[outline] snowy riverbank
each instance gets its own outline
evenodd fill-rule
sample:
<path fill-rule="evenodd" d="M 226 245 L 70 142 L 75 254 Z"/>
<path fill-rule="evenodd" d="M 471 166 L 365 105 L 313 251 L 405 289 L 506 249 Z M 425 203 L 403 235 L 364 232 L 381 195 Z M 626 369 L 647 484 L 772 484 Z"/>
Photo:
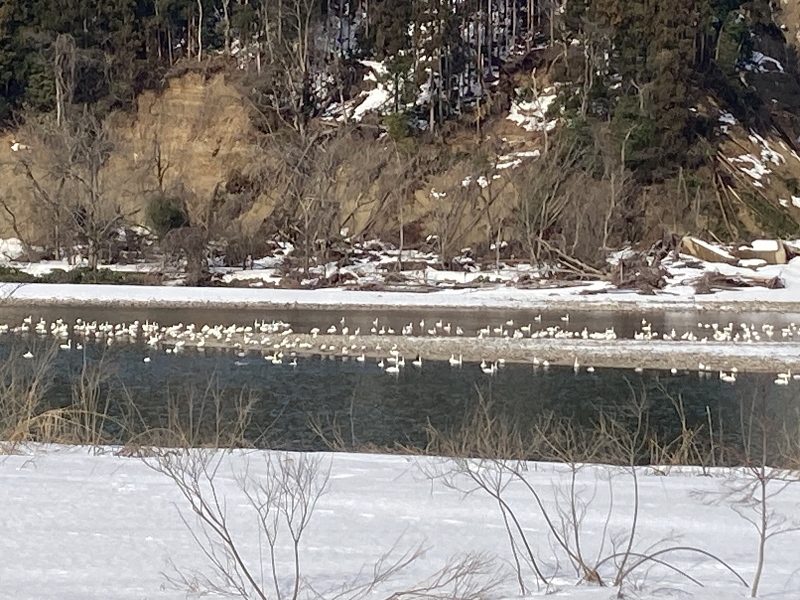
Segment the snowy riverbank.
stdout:
<path fill-rule="evenodd" d="M 667 288 L 653 295 L 616 290 L 606 282 L 594 282 L 572 287 L 537 289 L 520 289 L 500 285 L 490 288 L 444 289 L 422 293 L 406 291 L 357 291 L 344 288 L 328 288 L 309 290 L 254 288 L 99 285 L 77 284 L 0 284 L 0 295 L 7 304 L 44 304 L 82 306 L 114 305 L 119 306 L 150 306 L 235 308 L 246 306 L 252 308 L 288 308 L 353 310 L 364 308 L 378 310 L 455 308 L 511 310 L 520 309 L 648 311 L 685 310 L 709 310 L 743 312 L 769 311 L 786 312 L 800 312 L 800 259 L 795 259 L 790 264 L 760 269 L 759 276 L 780 277 L 786 286 L 782 289 L 755 287 L 720 291 L 712 294 L 697 294 L 691 286 L 683 284 L 687 274 L 679 270 L 674 271 Z M 715 265 L 721 273 L 744 271 L 740 268 Z"/>

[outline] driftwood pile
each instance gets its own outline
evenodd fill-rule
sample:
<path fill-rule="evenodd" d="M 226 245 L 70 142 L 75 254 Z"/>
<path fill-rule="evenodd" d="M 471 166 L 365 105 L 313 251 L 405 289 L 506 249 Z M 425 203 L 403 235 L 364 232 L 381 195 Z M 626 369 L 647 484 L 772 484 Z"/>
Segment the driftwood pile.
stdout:
<path fill-rule="evenodd" d="M 780 289 L 784 288 L 784 283 L 779 277 L 765 278 L 746 276 L 730 276 L 715 272 L 705 272 L 699 278 L 685 282 L 685 284 L 693 286 L 696 294 L 710 294 L 718 291 L 741 288 L 758 287 L 763 287 L 767 289 Z"/>
<path fill-rule="evenodd" d="M 649 256 L 643 253 L 638 253 L 631 256 L 621 258 L 611 274 L 610 281 L 617 289 L 633 289 L 643 294 L 653 294 L 658 290 L 664 289 L 667 284 L 666 277 L 669 273 L 661 264 L 661 259 L 656 256 Z"/>

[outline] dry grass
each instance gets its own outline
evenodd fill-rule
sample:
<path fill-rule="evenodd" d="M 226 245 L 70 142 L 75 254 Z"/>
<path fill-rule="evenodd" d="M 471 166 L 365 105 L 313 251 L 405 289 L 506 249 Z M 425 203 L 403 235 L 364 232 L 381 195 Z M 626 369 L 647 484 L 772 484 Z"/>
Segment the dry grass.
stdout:
<path fill-rule="evenodd" d="M 629 400 L 618 407 L 613 415 L 599 411 L 590 425 L 549 413 L 542 413 L 527 427 L 507 417 L 478 391 L 476 404 L 460 425 L 448 430 L 437 429 L 429 423 L 426 429 L 428 443 L 422 454 L 463 458 L 551 461 L 570 464 L 599 463 L 627 466 L 648 465 L 657 473 L 664 474 L 676 466 L 699 466 L 705 471 L 710 468 L 749 465 L 748 448 L 754 444 L 753 439 L 766 436 L 770 441 L 769 465 L 784 468 L 793 468 L 800 463 L 800 410 L 796 411 L 795 419 L 781 419 L 753 416 L 754 411 L 768 411 L 766 405 L 757 399 L 739 408 L 744 417 L 739 431 L 723 433 L 721 425 L 716 422 L 709 409 L 706 424 L 689 426 L 683 399 L 678 395 L 672 395 L 662 388 L 672 405 L 678 433 L 668 437 L 658 431 L 649 412 L 649 403 L 646 393 L 631 390 Z M 338 450 L 354 450 L 339 438 L 334 446 Z"/>
<path fill-rule="evenodd" d="M 35 443 L 96 446 L 107 445 L 123 446 L 122 453 L 141 454 L 153 447 L 189 448 L 194 447 L 228 448 L 237 447 L 254 447 L 263 443 L 270 427 L 258 432 L 253 425 L 253 413 L 258 397 L 252 392 L 241 392 L 231 400 L 212 380 L 205 388 L 182 390 L 168 395 L 166 414 L 161 418 L 143 414 L 132 395 L 123 386 L 115 385 L 115 373 L 105 356 L 84 363 L 70 383 L 70 402 L 64 406 L 54 406 L 48 396 L 54 385 L 54 360 L 59 348 L 57 343 L 45 345 L 36 344 L 31 348 L 34 358 L 24 358 L 21 349 L 14 348 L 0 365 L 0 454 L 14 453 L 20 444 Z"/>

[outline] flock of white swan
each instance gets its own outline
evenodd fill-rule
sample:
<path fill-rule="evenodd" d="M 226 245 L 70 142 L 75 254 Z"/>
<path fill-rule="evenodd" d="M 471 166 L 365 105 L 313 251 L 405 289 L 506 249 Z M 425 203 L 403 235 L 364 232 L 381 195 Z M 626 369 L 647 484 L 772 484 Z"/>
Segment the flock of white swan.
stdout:
<path fill-rule="evenodd" d="M 397 345 L 391 343 L 392 336 L 415 337 L 462 337 L 475 339 L 498 338 L 509 340 L 536 339 L 617 340 L 617 335 L 613 327 L 591 332 L 585 327 L 578 331 L 568 329 L 570 316 L 566 314 L 559 318 L 564 325 L 541 327 L 542 315 L 535 316 L 530 323 L 519 324 L 512 320 L 478 328 L 475 334 L 467 334 L 462 327 L 440 319 L 433 322 L 409 322 L 396 330 L 378 318 L 372 321 L 368 333 L 362 334 L 361 328 L 349 326 L 345 317 L 325 329 L 314 327 L 306 333 L 296 333 L 290 324 L 280 321 L 255 321 L 250 325 L 208 325 L 182 324 L 165 326 L 149 321 L 111 324 L 107 322 L 76 320 L 73 324 L 60 319 L 49 322 L 28 316 L 18 325 L 0 324 L 0 334 L 31 335 L 58 339 L 60 350 L 81 350 L 86 343 L 113 345 L 117 343 L 142 343 L 152 351 L 161 350 L 168 354 L 178 354 L 188 346 L 201 352 L 207 347 L 234 349 L 241 359 L 256 351 L 270 364 L 297 366 L 297 354 L 317 354 L 326 357 L 365 363 L 368 355 L 374 356 L 378 367 L 386 373 L 398 375 L 407 364 Z M 643 318 L 633 340 L 751 343 L 776 340 L 778 335 L 784 340 L 800 339 L 800 329 L 794 322 L 778 330 L 772 325 L 697 323 L 697 329 L 679 334 L 674 330 L 662 333 L 654 330 L 652 323 Z M 716 371 L 701 362 L 696 369 L 700 377 L 709 377 L 716 373 L 721 381 L 735 384 L 738 372 L 736 368 Z M 505 359 L 499 358 L 493 362 L 481 361 L 479 367 L 484 374 L 492 376 L 505 366 Z M 800 375 L 788 371 L 776 374 L 775 385 L 787 385 L 792 381 L 800 381 Z M 462 368 L 463 356 L 451 354 L 448 363 L 454 368 Z M 534 357 L 530 360 L 535 369 L 550 367 L 548 361 Z M 576 356 L 573 367 L 576 373 L 583 369 L 591 374 L 595 367 L 580 365 Z M 407 363 L 414 368 L 423 368 L 423 357 L 418 355 Z M 386 339 L 387 344 L 375 343 L 375 336 Z M 35 355 L 29 350 L 22 357 L 29 359 Z M 242 366 L 251 363 L 237 360 L 235 365 Z M 152 359 L 147 355 L 142 361 L 149 363 Z M 334 335 L 337 343 L 330 342 Z"/>

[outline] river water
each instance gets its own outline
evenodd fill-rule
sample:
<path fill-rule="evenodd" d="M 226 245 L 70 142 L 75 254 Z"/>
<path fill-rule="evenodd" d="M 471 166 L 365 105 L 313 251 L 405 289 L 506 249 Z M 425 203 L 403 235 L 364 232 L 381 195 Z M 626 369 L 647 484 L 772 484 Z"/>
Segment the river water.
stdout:
<path fill-rule="evenodd" d="M 347 446 L 402 444 L 425 448 L 427 424 L 441 430 L 457 429 L 481 398 L 491 401 L 497 414 L 524 428 L 550 412 L 587 428 L 596 423 L 599 415 L 627 414 L 632 398 L 647 399 L 647 415 L 664 439 L 673 439 L 681 430 L 675 402 L 683 404 L 688 427 L 703 427 L 711 413 L 717 428 L 739 432 L 743 407 L 757 399 L 765 404 L 778 422 L 794 421 L 800 401 L 800 384 L 773 385 L 774 374 L 740 374 L 735 385 L 691 372 L 643 371 L 620 369 L 574 370 L 568 367 L 535 368 L 530 365 L 509 364 L 492 375 L 484 374 L 475 362 L 456 367 L 445 362 L 425 361 L 421 369 L 408 364 L 399 374 L 386 373 L 371 359 L 361 362 L 316 356 L 297 357 L 296 365 L 272 363 L 256 352 L 244 355 L 218 350 L 188 350 L 174 355 L 154 350 L 140 343 L 122 345 L 86 344 L 81 349 L 57 350 L 50 371 L 52 381 L 46 396 L 48 406 L 63 407 L 72 403 L 74 388 L 85 366 L 103 372 L 102 401 L 109 400 L 109 413 L 119 415 L 135 406 L 136 418 L 148 427 L 166 427 L 178 413 L 186 420 L 191 405 L 195 422 L 206 420 L 205 428 L 213 428 L 214 411 L 218 409 L 226 422 L 235 418 L 234 406 L 244 398 L 252 399 L 252 420 L 246 433 L 249 441 L 263 447 L 321 450 L 328 446 L 309 426 L 315 421 L 329 439 L 337 432 Z M 12 357 L 25 367 L 54 347 L 51 339 L 21 338 L 6 335 L 0 343 L 0 357 Z M 18 359 L 27 350 L 34 359 Z"/>

